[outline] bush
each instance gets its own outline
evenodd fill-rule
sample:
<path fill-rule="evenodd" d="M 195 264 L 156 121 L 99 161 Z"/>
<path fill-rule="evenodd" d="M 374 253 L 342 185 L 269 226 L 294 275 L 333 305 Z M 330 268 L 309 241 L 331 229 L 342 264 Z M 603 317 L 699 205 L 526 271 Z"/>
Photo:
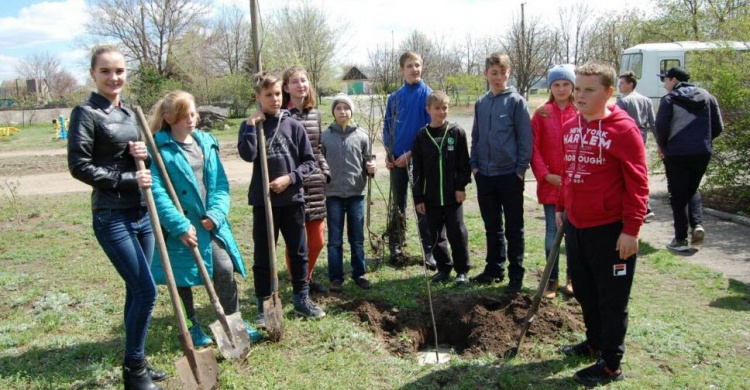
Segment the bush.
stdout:
<path fill-rule="evenodd" d="M 236 118 L 245 117 L 249 108 L 255 104 L 254 91 L 254 85 L 251 78 L 243 74 L 230 74 L 224 76 L 219 79 L 218 88 L 219 94 L 218 101 L 216 105 L 229 108 L 228 114 L 229 118 Z"/>
<path fill-rule="evenodd" d="M 750 200 L 750 187 L 744 186 L 748 181 L 750 169 L 750 154 L 746 152 L 750 149 L 750 52 L 741 53 L 728 49 L 701 56 L 701 61 L 691 65 L 693 79 L 717 98 L 722 114 L 726 130 L 714 141 L 714 153 L 712 162 L 708 165 L 706 189 L 722 188 L 735 191 L 736 195 L 746 200 Z"/>
<path fill-rule="evenodd" d="M 148 66 L 142 66 L 137 72 L 134 82 L 131 83 L 130 91 L 135 95 L 135 103 L 143 108 L 144 112 L 148 113 L 151 107 L 168 92 L 175 90 L 183 89 L 183 84 L 176 80 L 160 74 L 155 68 Z"/>
<path fill-rule="evenodd" d="M 446 85 L 446 91 L 452 98 L 452 103 L 456 105 L 465 104 L 463 105 L 469 106 L 475 102 L 478 97 L 485 93 L 485 81 L 481 75 L 457 74 L 446 77 L 445 81 Z"/>

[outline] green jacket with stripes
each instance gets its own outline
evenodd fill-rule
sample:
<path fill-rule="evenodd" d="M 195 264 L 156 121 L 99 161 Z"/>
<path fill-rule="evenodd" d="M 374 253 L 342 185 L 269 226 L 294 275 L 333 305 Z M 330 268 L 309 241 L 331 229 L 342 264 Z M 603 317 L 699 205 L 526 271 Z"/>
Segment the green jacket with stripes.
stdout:
<path fill-rule="evenodd" d="M 423 203 L 430 206 L 443 206 L 456 204 L 455 191 L 465 191 L 465 187 L 471 182 L 471 170 L 466 133 L 458 124 L 448 123 L 442 127 L 435 129 L 425 127 L 419 131 L 413 145 L 412 152 L 413 176 L 414 183 L 413 196 L 416 204 Z"/>

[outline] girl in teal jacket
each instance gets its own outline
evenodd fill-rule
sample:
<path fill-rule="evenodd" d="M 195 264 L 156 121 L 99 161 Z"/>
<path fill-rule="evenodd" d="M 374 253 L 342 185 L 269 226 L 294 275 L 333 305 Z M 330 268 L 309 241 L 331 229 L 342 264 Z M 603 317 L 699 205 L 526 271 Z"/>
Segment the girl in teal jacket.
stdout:
<path fill-rule="evenodd" d="M 184 91 L 176 91 L 168 94 L 153 107 L 149 127 L 155 132 L 154 138 L 184 213 L 180 213 L 167 192 L 163 178 L 157 169 L 152 170 L 153 182 L 152 190 L 165 238 L 170 260 L 179 294 L 183 301 L 188 318 L 192 323 L 190 330 L 195 346 L 206 346 L 212 341 L 202 330 L 196 318 L 191 287 L 204 284 L 191 252 L 191 247 L 198 247 L 226 315 L 238 312 L 238 289 L 232 273 L 236 272 L 245 277 L 245 270 L 239 249 L 233 235 L 227 218 L 230 205 L 229 184 L 222 164 L 219 158 L 219 143 L 212 135 L 195 129 L 198 119 L 193 96 Z M 163 269 L 157 252 L 152 263 L 152 272 L 156 283 L 165 284 Z"/>

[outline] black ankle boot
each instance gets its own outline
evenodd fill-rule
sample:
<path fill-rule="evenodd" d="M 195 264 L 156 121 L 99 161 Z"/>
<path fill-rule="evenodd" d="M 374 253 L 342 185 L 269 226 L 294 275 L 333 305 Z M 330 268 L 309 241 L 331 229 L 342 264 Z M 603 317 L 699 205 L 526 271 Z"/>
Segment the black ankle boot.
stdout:
<path fill-rule="evenodd" d="M 167 376 L 166 372 L 158 370 L 155 370 L 147 361 L 146 366 L 146 368 L 152 380 L 152 381 L 157 382 L 165 380 Z"/>
<path fill-rule="evenodd" d="M 148 364 L 144 358 L 139 360 L 125 360 L 123 363 L 123 374 L 124 390 L 163 390 L 163 388 L 154 384 L 148 369 Z"/>

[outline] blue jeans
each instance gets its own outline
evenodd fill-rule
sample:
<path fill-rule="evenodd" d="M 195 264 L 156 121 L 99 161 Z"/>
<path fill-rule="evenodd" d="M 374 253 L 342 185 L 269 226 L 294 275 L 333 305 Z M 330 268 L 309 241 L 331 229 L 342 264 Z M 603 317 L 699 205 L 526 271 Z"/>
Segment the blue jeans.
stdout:
<path fill-rule="evenodd" d="M 549 257 L 557 230 L 555 218 L 555 204 L 543 204 L 546 228 L 545 233 L 545 261 Z M 555 281 L 559 279 L 559 251 L 554 261 L 554 265 L 549 279 L 551 281 Z M 569 276 L 569 268 L 567 266 L 566 275 Z"/>
<path fill-rule="evenodd" d="M 124 310 L 124 324 L 126 335 L 125 359 L 132 360 L 139 360 L 145 358 L 145 343 L 151 315 L 157 296 L 157 289 L 150 270 L 150 266 L 154 249 L 154 237 L 148 213 L 144 207 L 135 209 L 114 209 L 96 210 L 93 214 L 93 227 L 96 238 L 107 256 L 125 283 L 126 289 L 126 296 Z"/>
<path fill-rule="evenodd" d="M 328 197 L 326 201 L 328 230 L 328 265 L 329 281 L 344 280 L 343 259 L 343 238 L 344 220 L 346 215 L 348 241 L 350 245 L 352 269 L 352 278 L 356 280 L 366 273 L 364 249 L 364 196 L 355 196 L 347 198 L 333 197 Z"/>
<path fill-rule="evenodd" d="M 688 216 L 690 228 L 693 229 L 698 225 L 703 225 L 702 212 L 702 197 L 701 193 L 698 189 L 693 196 L 688 204 L 688 208 L 689 214 Z"/>

